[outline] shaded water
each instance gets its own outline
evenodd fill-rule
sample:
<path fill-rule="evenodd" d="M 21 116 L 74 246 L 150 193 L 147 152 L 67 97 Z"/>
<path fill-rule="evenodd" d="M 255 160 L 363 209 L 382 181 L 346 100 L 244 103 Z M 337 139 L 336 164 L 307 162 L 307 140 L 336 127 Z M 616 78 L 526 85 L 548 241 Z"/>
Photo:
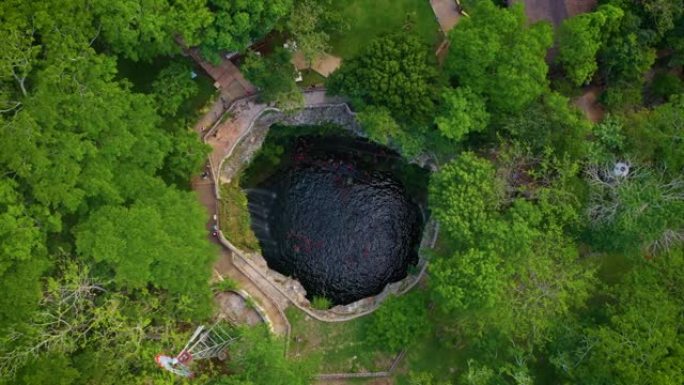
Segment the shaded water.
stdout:
<path fill-rule="evenodd" d="M 397 174 L 399 170 L 407 167 L 397 155 L 385 148 L 360 139 L 350 138 L 306 136 L 291 141 L 282 155 L 282 160 L 272 174 L 251 188 L 246 189 L 253 227 L 269 267 L 285 275 L 297 278 L 307 290 L 307 297 L 324 296 L 336 304 L 345 304 L 379 293 L 387 284 L 405 278 L 409 265 L 417 263 L 417 249 L 422 228 L 422 220 L 419 207 L 409 195 Z"/>

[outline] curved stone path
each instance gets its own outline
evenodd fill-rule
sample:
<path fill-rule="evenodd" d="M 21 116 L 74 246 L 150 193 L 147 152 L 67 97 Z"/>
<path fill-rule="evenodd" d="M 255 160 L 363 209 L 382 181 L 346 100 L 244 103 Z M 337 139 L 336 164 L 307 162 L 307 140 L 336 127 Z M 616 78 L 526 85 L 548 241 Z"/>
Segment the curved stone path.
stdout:
<path fill-rule="evenodd" d="M 235 281 L 241 289 L 245 290 L 258 304 L 261 308 L 267 319 L 273 332 L 278 335 L 289 335 L 290 325 L 282 311 L 282 305 L 277 303 L 269 294 L 265 293 L 256 286 L 249 277 L 233 266 L 232 262 L 233 258 L 232 252 L 221 244 L 217 238 L 211 235 L 213 224 L 214 226 L 213 218 L 206 225 L 208 237 L 213 243 L 217 244 L 220 251 L 219 257 L 214 266 L 214 274 L 216 279 L 229 278 Z M 210 218 L 217 213 L 217 201 L 214 192 L 214 187 L 213 178 L 207 179 L 202 179 L 198 177 L 193 180 L 192 185 L 197 194 L 200 201 L 206 208 Z"/>
<path fill-rule="evenodd" d="M 205 179 L 198 177 L 193 179 L 192 186 L 202 204 L 207 210 L 210 220 L 206 227 L 209 238 L 220 247 L 220 257 L 214 265 L 214 273 L 217 279 L 228 278 L 235 280 L 242 289 L 255 299 L 268 320 L 274 333 L 278 335 L 289 335 L 290 325 L 283 311 L 289 304 L 288 298 L 278 291 L 249 265 L 236 258 L 231 250 L 222 244 L 218 238 L 211 235 L 213 226 L 216 224 L 213 218 L 218 213 L 217 188 L 220 181 L 220 161 L 231 153 L 236 144 L 249 130 L 255 119 L 270 107 L 268 105 L 256 102 L 256 98 L 244 96 L 233 101 L 228 109 L 218 116 L 214 110 L 210 111 L 211 116 L 201 119 L 195 129 L 205 143 L 210 144 L 209 167 L 210 177 Z M 332 103 L 339 100 L 325 96 L 325 90 L 319 89 L 305 92 L 305 103 L 307 107 Z M 213 116 L 215 122 L 211 127 L 207 127 Z"/>

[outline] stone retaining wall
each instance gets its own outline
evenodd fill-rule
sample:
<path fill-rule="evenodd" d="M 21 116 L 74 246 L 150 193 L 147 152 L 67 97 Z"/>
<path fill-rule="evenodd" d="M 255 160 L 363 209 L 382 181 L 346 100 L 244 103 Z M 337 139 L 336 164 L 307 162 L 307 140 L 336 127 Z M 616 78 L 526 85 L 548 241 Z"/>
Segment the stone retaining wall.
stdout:
<path fill-rule="evenodd" d="M 439 230 L 435 221 L 428 220 L 424 229 L 419 251 L 419 260 L 417 266 L 417 274 L 410 274 L 405 279 L 387 285 L 380 294 L 345 305 L 336 306 L 328 310 L 314 310 L 305 296 L 306 292 L 299 281 L 283 275 L 269 268 L 261 253 L 246 253 L 233 245 L 222 234 L 219 238 L 224 245 L 233 251 L 234 256 L 256 271 L 260 277 L 291 301 L 297 307 L 315 319 L 326 322 L 343 322 L 366 315 L 376 310 L 384 299 L 392 294 L 401 295 L 413 288 L 424 276 L 428 264 L 423 251 L 433 247 Z M 271 126 L 277 123 L 285 125 L 317 125 L 327 123 L 336 124 L 359 136 L 364 135 L 354 113 L 346 103 L 339 104 L 324 104 L 308 106 L 294 114 L 287 114 L 272 108 L 265 108 L 250 124 L 248 129 L 221 163 L 219 169 L 219 181 L 230 182 L 253 158 L 262 145 Z M 416 158 L 411 162 L 435 170 L 434 163 L 431 156 L 426 154 Z M 217 198 L 220 190 L 217 185 Z"/>

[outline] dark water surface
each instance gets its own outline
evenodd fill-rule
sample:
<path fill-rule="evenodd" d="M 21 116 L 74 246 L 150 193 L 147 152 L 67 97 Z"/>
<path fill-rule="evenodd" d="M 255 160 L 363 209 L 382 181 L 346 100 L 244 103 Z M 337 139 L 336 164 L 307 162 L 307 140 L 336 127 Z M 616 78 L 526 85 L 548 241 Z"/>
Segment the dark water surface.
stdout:
<path fill-rule="evenodd" d="M 381 292 L 385 285 L 406 277 L 408 266 L 417 263 L 417 250 L 422 230 L 422 216 L 416 201 L 421 199 L 411 197 L 400 180 L 416 174 L 426 177 L 424 170 L 406 164 L 394 153 L 387 149 L 356 138 L 306 136 L 293 139 L 285 145 L 278 166 L 258 184 L 247 189 L 252 226 L 260 242 L 263 254 L 269 267 L 285 275 L 297 278 L 304 286 L 310 299 L 316 296 L 324 296 L 336 304 L 346 304 Z"/>

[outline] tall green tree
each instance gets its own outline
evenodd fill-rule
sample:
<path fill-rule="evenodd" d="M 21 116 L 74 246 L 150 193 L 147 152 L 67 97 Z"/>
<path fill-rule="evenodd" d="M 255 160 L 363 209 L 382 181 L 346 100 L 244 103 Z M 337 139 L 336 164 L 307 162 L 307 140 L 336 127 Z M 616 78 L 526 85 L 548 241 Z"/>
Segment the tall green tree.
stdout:
<path fill-rule="evenodd" d="M 116 53 L 135 61 L 142 60 L 150 60 L 156 56 L 179 53 L 180 47 L 174 38 L 180 37 L 187 46 L 194 46 L 201 42 L 201 31 L 211 24 L 214 16 L 204 0 L 124 0 L 115 2 L 103 0 L 96 0 L 91 3 L 93 13 L 97 19 L 98 27 L 106 44 Z"/>
<path fill-rule="evenodd" d="M 262 384 L 285 385 L 309 385 L 313 376 L 316 362 L 302 359 L 294 359 L 286 356 L 284 350 L 285 346 L 283 341 L 279 340 L 269 333 L 264 327 L 241 328 L 240 338 L 231 347 L 231 360 L 228 367 L 235 373 L 221 380 L 216 385 L 228 384 L 233 385 Z"/>
<path fill-rule="evenodd" d="M 104 44 L 94 43 L 100 30 L 93 4 L 78 0 L 27 2 L 11 0 L 0 3 L 0 26 L 7 35 L 0 58 L 0 165 L 0 279 L 5 295 L 0 302 L 0 383 L 44 383 L 51 371 L 66 383 L 130 384 L 142 377 L 158 380 L 154 362 L 141 362 L 136 358 L 162 350 L 161 341 L 167 345 L 176 321 L 206 317 L 210 310 L 211 294 L 208 288 L 209 262 L 215 252 L 206 240 L 204 229 L 206 214 L 199 208 L 194 195 L 166 185 L 157 175 L 163 174 L 172 146 L 173 130 L 163 129 L 151 96 L 133 93 L 127 82 L 117 80 L 115 57 L 94 51 L 93 44 L 104 52 L 113 52 Z M 139 267 L 142 275 L 149 273 L 147 284 L 140 284 L 140 272 L 122 269 L 124 279 L 113 273 L 120 258 L 131 258 L 121 264 L 149 261 L 147 254 L 160 255 L 137 239 L 147 236 L 168 242 L 162 247 L 187 257 Z M 112 247 L 101 255 L 109 260 L 97 262 L 90 246 L 100 241 Z M 112 224 L 121 221 L 131 225 L 131 234 Z M 81 246 L 85 247 L 82 255 L 66 258 Z M 188 277 L 178 280 L 178 271 L 188 271 Z M 113 230 L 111 234 L 96 233 L 104 228 Z M 159 224 L 160 228 L 150 228 L 149 223 Z M 103 228 L 95 226 L 97 216 Z M 153 334 L 158 341 L 146 339 Z M 130 250 L 137 245 L 139 253 Z"/>
<path fill-rule="evenodd" d="M 509 8 L 499 8 L 488 0 L 476 2 L 469 10 L 471 17 L 462 19 L 449 34 L 451 44 L 445 68 L 451 76 L 457 80 L 459 85 L 468 87 L 474 92 L 485 96 L 491 109 L 505 113 L 520 111 L 544 92 L 547 87 L 547 76 L 548 68 L 545 60 L 547 49 L 551 47 L 553 39 L 551 27 L 546 23 L 538 23 L 528 26 L 522 6 L 517 4 Z"/>
<path fill-rule="evenodd" d="M 235 0 L 208 0 L 208 5 L 214 15 L 213 22 L 204 30 L 200 48 L 204 57 L 214 62 L 219 62 L 221 51 L 241 51 L 245 49 L 253 42 L 263 37 L 274 28 L 279 19 L 287 15 L 291 11 L 293 0 L 253 0 L 249 1 Z"/>
<path fill-rule="evenodd" d="M 254 53 L 249 53 L 246 58 L 241 68 L 247 79 L 249 79 L 260 91 L 259 98 L 265 102 L 273 102 L 280 108 L 287 111 L 295 110 L 303 107 L 304 101 L 303 96 L 295 81 L 296 70 L 291 61 L 292 56 L 290 51 L 283 48 L 278 48 L 267 56 L 263 57 Z"/>
<path fill-rule="evenodd" d="M 446 312 L 456 312 L 471 309 L 477 309 L 488 308 L 496 304 L 501 295 L 503 287 L 504 272 L 501 267 L 502 262 L 500 257 L 486 248 L 484 250 L 470 249 L 464 253 L 444 258 L 439 258 L 430 264 L 431 282 L 433 286 L 433 296 L 441 309 Z"/>
<path fill-rule="evenodd" d="M 681 0 L 629 0 L 623 2 L 624 6 L 628 7 L 641 17 L 644 29 L 652 30 L 656 33 L 658 37 L 662 37 L 673 28 L 676 21 L 684 12 L 684 5 Z"/>
<path fill-rule="evenodd" d="M 681 329 L 681 318 L 684 314 L 681 289 L 684 282 L 678 273 L 684 265 L 684 252 L 679 248 L 652 261 L 639 260 L 636 265 L 618 284 L 607 289 L 608 303 L 602 307 L 599 322 L 587 325 L 578 332 L 573 346 L 567 348 L 555 360 L 561 376 L 566 376 L 575 381 L 588 384 L 670 384 L 678 382 L 684 374 L 684 336 Z"/>
<path fill-rule="evenodd" d="M 285 23 L 286 30 L 291 34 L 291 38 L 296 42 L 298 48 L 302 53 L 306 61 L 310 64 L 319 56 L 325 53 L 329 50 L 330 33 L 340 29 L 341 25 L 338 21 L 332 8 L 332 0 L 296 0 Z"/>
<path fill-rule="evenodd" d="M 606 39 L 604 25 L 610 27 L 618 23 L 625 13 L 619 8 L 609 4 L 599 8 L 596 12 L 581 14 L 565 20 L 562 24 L 558 36 L 558 60 L 563 66 L 569 78 L 575 85 L 580 86 L 589 82 L 598 68 L 596 58 Z"/>
<path fill-rule="evenodd" d="M 670 101 L 651 110 L 643 109 L 634 113 L 625 115 L 621 120 L 625 137 L 625 152 L 634 160 L 655 165 L 656 167 L 661 168 L 668 174 L 672 176 L 680 175 L 684 170 L 684 154 L 681 150 L 684 141 L 683 137 L 684 129 L 684 96 L 673 96 Z"/>
<path fill-rule="evenodd" d="M 206 241 L 204 226 L 206 222 L 206 215 L 198 204 L 189 199 L 193 195 L 165 187 L 160 187 L 129 207 L 115 206 L 105 206 L 93 212 L 88 219 L 75 230 L 77 250 L 84 257 L 103 264 L 113 270 L 115 281 L 122 288 L 140 289 L 150 284 L 158 288 L 166 289 L 176 294 L 182 294 L 191 298 L 196 296 L 198 307 L 206 306 L 206 294 L 208 290 L 206 279 L 210 274 L 210 264 L 215 254 L 213 249 Z M 183 272 L 183 278 L 179 280 L 178 272 Z"/>
<path fill-rule="evenodd" d="M 0 330 L 15 323 L 26 319 L 37 307 L 41 292 L 40 278 L 48 264 L 46 257 L 45 234 L 33 214 L 37 208 L 31 209 L 24 204 L 23 198 L 17 190 L 17 184 L 11 180 L 1 180 L 0 185 L 0 246 L 0 287 L 6 295 L 0 297 Z"/>
<path fill-rule="evenodd" d="M 398 148 L 403 155 L 408 158 L 418 155 L 422 148 L 421 138 L 406 131 L 393 119 L 390 112 L 387 108 L 374 106 L 368 106 L 357 114 L 357 119 L 361 124 L 370 139 L 379 143 L 393 147 Z"/>
<path fill-rule="evenodd" d="M 512 137 L 523 142 L 532 148 L 535 154 L 541 154 L 547 148 L 552 150 L 556 156 L 567 156 L 571 159 L 580 159 L 587 153 L 587 139 L 591 129 L 591 124 L 577 108 L 571 104 L 570 100 L 566 97 L 554 92 L 544 94 L 539 100 L 528 105 L 524 110 L 519 113 L 507 115 L 501 119 L 502 127 Z"/>
<path fill-rule="evenodd" d="M 195 95 L 199 90 L 198 85 L 192 80 L 191 75 L 192 68 L 184 62 L 173 62 L 160 71 L 152 85 L 153 89 L 153 93 L 158 110 L 162 115 L 169 116 L 174 116 L 183 103 L 189 98 Z"/>
<path fill-rule="evenodd" d="M 422 44 L 418 38 L 410 34 L 403 33 L 378 38 L 370 42 L 361 55 L 344 62 L 341 68 L 331 75 L 327 84 L 329 93 L 348 96 L 358 105 L 372 105 L 387 108 L 397 121 L 418 123 L 431 120 L 435 107 L 433 88 L 436 80 L 436 69 L 428 59 L 429 49 Z"/>
<path fill-rule="evenodd" d="M 475 132 L 481 132 L 486 128 L 489 122 L 489 114 L 486 110 L 484 100 L 479 96 L 466 87 L 460 87 L 455 89 L 446 89 L 442 94 L 442 106 L 440 115 L 435 118 L 435 122 L 440 132 L 446 137 L 455 141 L 461 141 L 468 133 Z"/>
<path fill-rule="evenodd" d="M 436 173 L 431 176 L 429 187 L 429 202 L 435 217 L 440 223 L 445 231 L 459 243 L 461 247 L 466 248 L 476 244 L 479 235 L 483 233 L 491 221 L 493 215 L 500 206 L 501 186 L 497 181 L 493 165 L 487 160 L 479 157 L 472 153 L 463 153 L 457 158 L 445 165 Z"/>
<path fill-rule="evenodd" d="M 611 110 L 623 110 L 638 107 L 642 102 L 642 87 L 644 80 L 644 75 L 656 60 L 656 53 L 654 48 L 659 42 L 661 38 L 647 21 L 648 17 L 644 13 L 642 2 L 617 0 L 610 3 L 622 9 L 623 16 L 616 25 L 608 28 L 605 43 L 599 53 L 599 63 L 600 73 L 607 84 L 608 88 L 602 98 L 603 103 Z"/>
<path fill-rule="evenodd" d="M 413 291 L 398 297 L 392 296 L 386 300 L 374 314 L 365 332 L 367 341 L 385 351 L 396 352 L 409 346 L 419 338 L 430 333 L 430 324 L 427 317 L 427 299 L 423 292 Z"/>

